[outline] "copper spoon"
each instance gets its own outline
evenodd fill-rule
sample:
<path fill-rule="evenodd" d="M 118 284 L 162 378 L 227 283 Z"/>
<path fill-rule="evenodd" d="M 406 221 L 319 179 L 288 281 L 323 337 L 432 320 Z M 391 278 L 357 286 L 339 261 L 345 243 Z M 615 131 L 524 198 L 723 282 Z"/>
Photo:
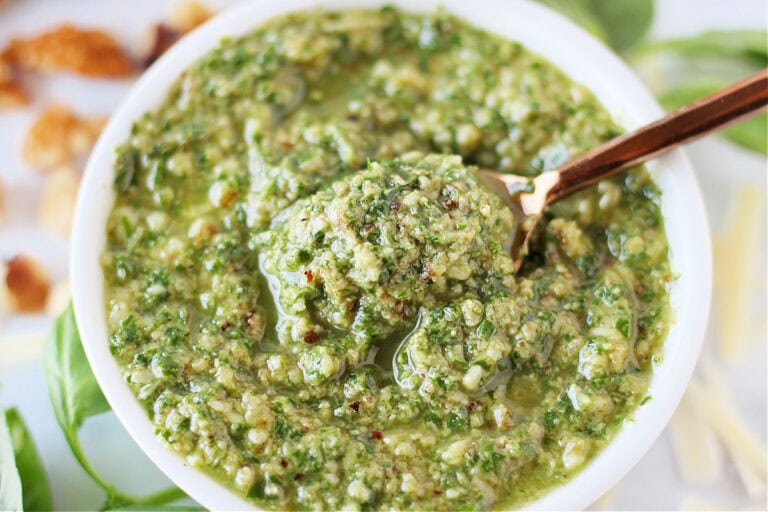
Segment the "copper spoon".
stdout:
<path fill-rule="evenodd" d="M 507 200 L 517 216 L 517 229 L 511 252 L 517 271 L 528 252 L 528 244 L 540 218 L 547 206 L 572 193 L 626 169 L 668 152 L 677 147 L 757 113 L 768 106 L 768 68 L 711 95 L 710 95 L 635 131 L 609 141 L 568 162 L 556 169 L 547 171 L 533 178 L 500 173 L 480 168 L 479 173 L 487 184 L 496 190 Z"/>

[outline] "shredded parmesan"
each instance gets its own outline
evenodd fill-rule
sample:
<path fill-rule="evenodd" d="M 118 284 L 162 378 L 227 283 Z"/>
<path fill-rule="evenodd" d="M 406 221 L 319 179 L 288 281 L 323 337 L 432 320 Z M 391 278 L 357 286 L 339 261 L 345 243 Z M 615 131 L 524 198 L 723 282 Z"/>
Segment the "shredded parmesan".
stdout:
<path fill-rule="evenodd" d="M 616 500 L 617 497 L 621 488 L 621 481 L 607 491 L 590 506 L 590 510 L 606 511 L 611 510 L 615 510 Z"/>
<path fill-rule="evenodd" d="M 720 446 L 714 433 L 707 423 L 702 419 L 693 405 L 690 398 L 685 396 L 669 425 L 669 430 L 676 462 L 682 478 L 687 482 L 704 482 L 716 480 L 720 476 L 722 467 Z"/>
<path fill-rule="evenodd" d="M 695 379 L 689 384 L 688 393 L 694 407 L 708 423 L 728 451 L 747 493 L 751 497 L 757 497 L 762 496 L 765 490 L 767 460 L 766 455 L 766 448 L 756 436 L 752 434 L 742 419 L 733 409 L 732 405 L 726 398 L 724 391 L 709 389 L 699 381 Z"/>
<path fill-rule="evenodd" d="M 759 246 L 763 229 L 761 225 L 764 218 L 761 214 L 764 202 L 764 194 L 757 187 L 745 186 L 738 191 L 734 200 L 735 205 L 724 233 L 714 241 L 714 270 L 719 326 L 718 347 L 720 352 L 726 360 L 737 361 L 743 358 L 749 342 L 755 336 L 751 326 L 755 324 L 750 319 L 750 311 L 752 303 L 752 287 L 756 281 L 754 276 L 758 268 L 758 259 L 761 251 Z"/>
<path fill-rule="evenodd" d="M 689 495 L 683 497 L 678 508 L 681 511 L 697 511 L 699 512 L 724 510 L 721 506 L 715 504 L 705 499 L 698 496 Z"/>

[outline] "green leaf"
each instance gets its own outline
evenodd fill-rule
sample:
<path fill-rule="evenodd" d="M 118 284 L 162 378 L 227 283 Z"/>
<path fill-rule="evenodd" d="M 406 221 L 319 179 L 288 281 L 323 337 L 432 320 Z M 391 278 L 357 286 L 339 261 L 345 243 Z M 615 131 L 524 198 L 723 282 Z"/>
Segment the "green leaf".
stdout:
<path fill-rule="evenodd" d="M 538 0 L 539 2 L 560 12 L 606 43 L 619 53 L 634 46 L 645 36 L 653 20 L 654 10 L 653 0 Z"/>
<path fill-rule="evenodd" d="M 750 119 L 741 122 L 725 129 L 722 133 L 723 136 L 732 142 L 745 148 L 768 156 L 768 114 L 762 113 Z"/>
<path fill-rule="evenodd" d="M 636 54 L 640 56 L 662 52 L 672 52 L 686 58 L 705 59 L 742 59 L 759 68 L 768 66 L 768 33 L 764 31 L 742 30 L 732 31 L 711 31 L 690 37 L 647 43 L 638 48 Z"/>
<path fill-rule="evenodd" d="M 768 155 L 768 114 L 763 113 L 724 129 L 720 134 L 732 142 L 753 151 Z M 661 103 L 667 110 L 674 110 L 691 103 L 717 91 L 728 85 L 723 82 L 713 79 L 700 79 L 667 91 L 660 96 Z"/>
<path fill-rule="evenodd" d="M 11 435 L 6 419 L 5 413 L 0 406 L 0 510 L 9 511 L 23 511 L 22 490 L 21 480 L 17 469 Z"/>
<path fill-rule="evenodd" d="M 51 400 L 58 423 L 66 431 L 77 430 L 85 419 L 109 411 L 110 407 L 103 395 L 91 370 L 83 350 L 71 303 L 67 308 L 56 320 L 48 342 L 46 353 L 46 374 Z"/>
<path fill-rule="evenodd" d="M 608 42 L 608 37 L 605 30 L 601 24 L 596 18 L 592 9 L 591 0 L 538 0 L 538 2 L 551 8 L 559 12 L 583 28 L 602 41 Z"/>
<path fill-rule="evenodd" d="M 91 465 L 82 448 L 78 433 L 83 422 L 88 418 L 109 411 L 110 407 L 102 393 L 86 359 L 71 303 L 57 319 L 47 342 L 45 364 L 49 393 L 56 418 L 66 439 L 72 453 L 85 471 L 108 494 L 104 508 L 116 508 L 133 505 L 148 506 L 158 506 L 176 501 L 186 496 L 180 489 L 173 487 L 146 496 L 138 497 L 122 493 L 102 478 Z"/>
<path fill-rule="evenodd" d="M 618 52 L 626 51 L 641 41 L 649 30 L 654 17 L 654 0 L 592 0 L 591 4 L 596 18 L 606 32 L 609 45 Z"/>
<path fill-rule="evenodd" d="M 13 445 L 16 464 L 20 479 L 23 496 L 23 506 L 25 511 L 52 510 L 52 501 L 47 476 L 32 438 L 25 424 L 16 409 L 12 408 L 6 411 L 5 416 Z"/>

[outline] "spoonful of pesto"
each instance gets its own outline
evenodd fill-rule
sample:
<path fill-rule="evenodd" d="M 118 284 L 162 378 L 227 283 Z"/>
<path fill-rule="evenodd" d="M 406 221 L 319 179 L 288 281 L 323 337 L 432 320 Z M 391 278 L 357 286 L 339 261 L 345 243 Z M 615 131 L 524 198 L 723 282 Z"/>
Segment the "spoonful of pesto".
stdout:
<path fill-rule="evenodd" d="M 635 131 L 612 140 L 568 162 L 556 169 L 545 172 L 533 178 L 500 173 L 482 168 L 479 173 L 487 183 L 504 197 L 516 213 L 517 227 L 511 251 L 517 271 L 528 252 L 528 243 L 544 210 L 553 203 L 579 190 L 616 173 L 666 153 L 680 145 L 687 143 L 744 118 L 757 114 L 768 105 L 768 68 L 711 95 L 706 97 Z"/>

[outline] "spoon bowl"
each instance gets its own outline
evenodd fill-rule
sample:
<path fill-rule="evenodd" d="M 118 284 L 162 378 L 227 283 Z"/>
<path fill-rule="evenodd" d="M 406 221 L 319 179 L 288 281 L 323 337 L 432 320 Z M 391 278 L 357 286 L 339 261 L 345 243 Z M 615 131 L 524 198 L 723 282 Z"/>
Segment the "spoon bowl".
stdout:
<path fill-rule="evenodd" d="M 512 209 L 516 217 L 516 232 L 513 238 L 511 252 L 517 272 L 528 252 L 528 244 L 545 209 L 554 202 L 602 179 L 666 153 L 679 146 L 757 114 L 768 106 L 768 67 L 716 93 L 703 98 L 637 130 L 609 141 L 555 169 L 547 171 L 533 178 L 501 173 L 486 169 L 480 169 L 479 173 L 484 182 L 501 196 Z"/>

